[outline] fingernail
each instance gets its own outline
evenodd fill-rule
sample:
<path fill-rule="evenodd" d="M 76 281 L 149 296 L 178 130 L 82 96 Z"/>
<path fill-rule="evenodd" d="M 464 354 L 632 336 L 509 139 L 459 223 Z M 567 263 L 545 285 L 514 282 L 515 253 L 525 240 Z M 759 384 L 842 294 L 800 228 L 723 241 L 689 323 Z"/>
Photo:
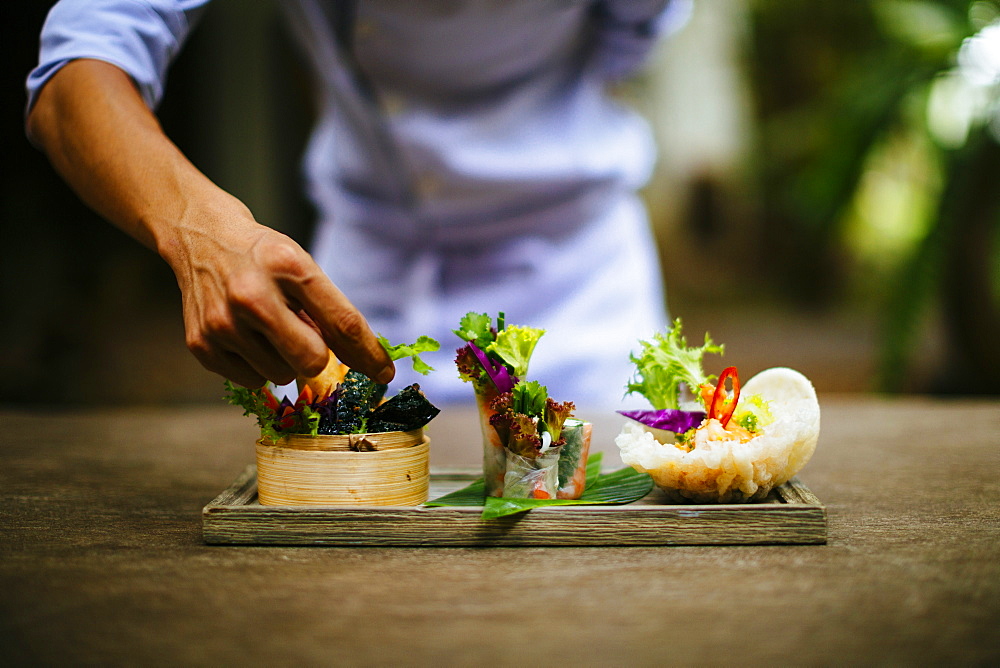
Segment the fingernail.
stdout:
<path fill-rule="evenodd" d="M 395 372 L 394 365 L 390 364 L 384 367 L 376 374 L 375 381 L 380 384 L 388 384 L 394 378 Z"/>

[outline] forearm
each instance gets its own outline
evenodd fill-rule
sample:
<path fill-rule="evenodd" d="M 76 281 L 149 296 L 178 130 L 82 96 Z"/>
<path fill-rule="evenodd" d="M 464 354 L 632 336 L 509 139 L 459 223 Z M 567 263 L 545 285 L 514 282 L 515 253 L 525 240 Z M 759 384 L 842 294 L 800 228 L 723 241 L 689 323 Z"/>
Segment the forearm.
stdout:
<path fill-rule="evenodd" d="M 181 289 L 188 346 L 205 367 L 246 385 L 259 385 L 266 379 L 285 384 L 297 375 L 316 376 L 327 363 L 330 348 L 343 362 L 385 383 L 393 375 L 392 365 L 361 315 L 300 246 L 286 236 L 257 223 L 247 208 L 200 173 L 165 135 L 124 71 L 97 60 L 76 60 L 63 67 L 42 90 L 28 120 L 29 137 L 44 150 L 57 170 L 91 208 L 161 255 L 173 269 Z"/>
<path fill-rule="evenodd" d="M 163 133 L 156 118 L 146 106 L 126 73 L 111 64 L 94 60 L 77 60 L 67 64 L 43 89 L 28 119 L 28 135 L 47 155 L 55 168 L 85 202 L 101 215 L 147 246 L 157 251 L 173 266 L 176 261 L 177 247 L 186 221 L 195 210 L 228 206 L 246 210 L 198 171 Z"/>

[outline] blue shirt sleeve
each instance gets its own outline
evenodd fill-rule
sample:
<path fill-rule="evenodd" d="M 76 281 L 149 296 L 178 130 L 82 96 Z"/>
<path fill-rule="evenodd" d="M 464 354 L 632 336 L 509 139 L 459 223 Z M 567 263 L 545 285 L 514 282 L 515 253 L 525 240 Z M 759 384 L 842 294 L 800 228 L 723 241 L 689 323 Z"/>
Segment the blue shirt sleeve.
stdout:
<path fill-rule="evenodd" d="M 42 87 L 64 65 L 73 59 L 90 58 L 105 61 L 121 68 L 131 76 L 148 106 L 155 108 L 163 95 L 167 70 L 208 0 L 60 0 L 50 11 L 41 32 L 39 64 L 27 78 L 28 110 L 32 108 Z"/>

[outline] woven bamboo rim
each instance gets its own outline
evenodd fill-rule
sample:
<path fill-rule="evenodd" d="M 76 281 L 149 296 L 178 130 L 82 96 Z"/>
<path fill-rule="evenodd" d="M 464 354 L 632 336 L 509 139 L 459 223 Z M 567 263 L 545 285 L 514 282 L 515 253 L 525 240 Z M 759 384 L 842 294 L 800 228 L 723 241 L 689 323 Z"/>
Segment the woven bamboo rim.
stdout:
<path fill-rule="evenodd" d="M 299 450 L 326 451 L 353 451 L 358 452 L 377 451 L 410 447 L 421 443 L 424 438 L 423 428 L 417 430 L 376 433 L 333 435 L 307 435 L 293 434 L 284 436 L 276 442 L 262 441 L 263 445 Z"/>
<path fill-rule="evenodd" d="M 288 448 L 280 442 L 276 445 L 258 441 L 256 448 L 258 479 L 258 501 L 263 505 L 410 506 L 419 505 L 427 501 L 429 484 L 429 438 L 423 437 L 420 442 L 412 446 L 369 451 L 331 450 Z"/>

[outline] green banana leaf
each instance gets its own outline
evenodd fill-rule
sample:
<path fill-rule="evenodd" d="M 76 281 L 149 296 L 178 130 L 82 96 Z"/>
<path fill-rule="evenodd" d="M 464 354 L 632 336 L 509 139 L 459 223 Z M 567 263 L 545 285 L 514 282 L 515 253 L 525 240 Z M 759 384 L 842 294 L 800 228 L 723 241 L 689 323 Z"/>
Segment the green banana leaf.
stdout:
<path fill-rule="evenodd" d="M 642 499 L 652 490 L 653 482 L 649 475 L 628 468 L 601 475 L 602 452 L 588 456 L 585 492 L 580 499 L 529 499 L 486 497 L 483 479 L 478 479 L 466 487 L 426 503 L 425 505 L 433 507 L 456 506 L 483 506 L 482 519 L 489 520 L 528 511 L 534 508 L 552 506 L 573 505 L 626 504 Z"/>

